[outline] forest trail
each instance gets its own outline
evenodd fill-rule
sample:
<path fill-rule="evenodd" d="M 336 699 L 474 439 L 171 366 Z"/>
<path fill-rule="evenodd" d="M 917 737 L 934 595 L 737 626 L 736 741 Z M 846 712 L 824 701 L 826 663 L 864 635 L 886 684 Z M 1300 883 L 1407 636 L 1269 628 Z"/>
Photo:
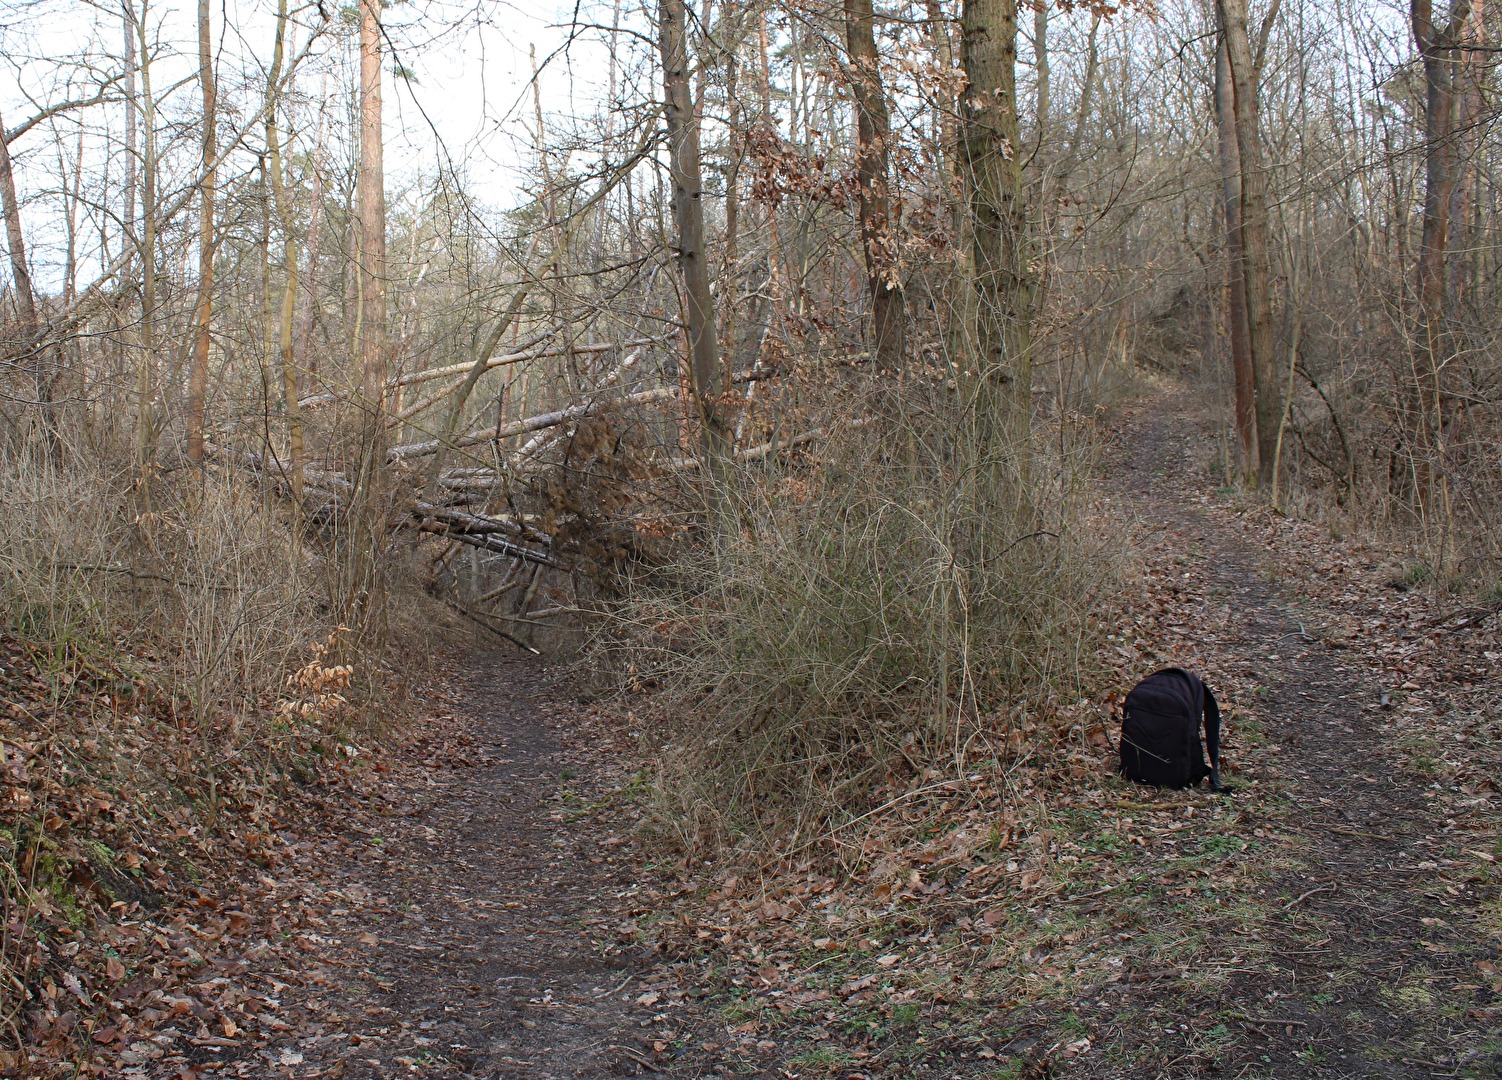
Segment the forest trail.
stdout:
<path fill-rule="evenodd" d="M 297 1025 L 279 1053 L 273 1048 L 228 1070 L 230 1075 L 366 1078 L 423 1077 L 544 1080 L 647 1075 L 664 1071 L 650 1060 L 662 1028 L 650 1028 L 657 996 L 642 992 L 654 967 L 651 953 L 635 944 L 635 918 L 651 910 L 633 847 L 634 820 L 615 820 L 620 777 L 604 774 L 626 756 L 593 745 L 575 684 L 540 660 L 508 648 L 469 655 L 448 700 L 460 733 L 381 796 L 385 821 L 351 817 L 354 843 L 331 855 L 322 877 L 337 882 L 337 901 L 301 973 L 297 1012 L 319 1020 Z"/>
<path fill-rule="evenodd" d="M 1099 984 L 1082 975 L 1070 997 L 981 997 L 960 1016 L 935 1003 L 924 1037 L 935 1050 L 876 1066 L 883 1053 L 813 1065 L 823 1035 L 797 1024 L 728 1037 L 716 976 L 700 968 L 707 991 L 646 946 L 657 920 L 675 916 L 684 870 L 647 866 L 633 839 L 639 812 L 628 792 L 636 755 L 628 731 L 580 704 L 573 676 L 508 650 L 472 654 L 442 702 L 453 737 L 417 751 L 373 802 L 379 816 L 351 816 L 343 842 L 327 854 L 321 924 L 303 965 L 280 969 L 301 1020 L 257 1056 L 222 1062 L 217 1075 L 470 1080 L 739 1075 L 821 1077 L 1186 1077 L 1204 1075 L 1367 1078 L 1496 1075 L 1502 1060 L 1496 928 L 1477 924 L 1496 903 L 1496 793 L 1415 771 L 1401 751 L 1408 727 L 1444 739 L 1436 713 L 1372 662 L 1371 644 L 1350 627 L 1391 620 L 1404 596 L 1383 588 L 1353 592 L 1350 611 L 1338 611 L 1273 567 L 1255 521 L 1207 490 L 1213 440 L 1186 391 L 1172 391 L 1126 413 L 1105 478 L 1122 520 L 1136 520 L 1147 559 L 1175 569 L 1151 585 L 1192 629 L 1151 643 L 1151 656 L 1201 665 L 1227 705 L 1232 818 L 1223 836 L 1198 817 L 1183 835 L 1231 846 L 1188 860 L 1185 847 L 1127 849 L 1146 888 L 1104 898 L 1094 884 L 1027 909 L 1030 920 L 1088 926 L 1096 964 L 1112 953 L 1118 974 Z M 1124 790 L 1111 797 L 1180 812 L 1214 797 Z M 965 1023 L 997 1049 L 988 1056 L 961 1053 Z M 1103 757 L 1095 784 L 1119 785 Z"/>
<path fill-rule="evenodd" d="M 1118 1047 L 1141 1076 L 1195 1075 L 1204 1070 L 1205 1031 L 1218 1035 L 1220 1063 L 1240 1075 L 1347 1077 L 1490 1076 L 1502 1065 L 1497 948 L 1496 903 L 1496 794 L 1419 769 L 1400 748 L 1461 739 L 1442 719 L 1448 703 L 1405 691 L 1430 691 L 1454 671 L 1436 670 L 1423 687 L 1383 673 L 1359 647 L 1362 624 L 1386 629 L 1403 597 L 1385 585 L 1352 594 L 1346 612 L 1333 610 L 1314 582 L 1277 567 L 1277 552 L 1249 538 L 1222 501 L 1209 497 L 1205 464 L 1216 454 L 1212 427 L 1186 391 L 1174 391 L 1137 410 L 1124 430 L 1110 474 L 1111 489 L 1157 534 L 1150 543 L 1176 553 L 1206 620 L 1203 643 L 1211 680 L 1257 721 L 1250 729 L 1232 716 L 1227 757 L 1259 790 L 1239 796 L 1254 803 L 1243 817 L 1251 889 L 1236 912 L 1205 905 L 1183 932 L 1206 937 L 1201 972 L 1176 972 L 1171 987 L 1151 982 L 1119 1001 L 1112 1015 L 1098 1015 L 1097 1045 Z M 1080 1073 L 1120 1077 L 1119 1067 L 1099 1062 Z M 1197 910 L 1186 906 L 1164 917 L 1192 920 Z M 1434 751 L 1439 759 L 1468 749 L 1452 744 Z M 1400 642 L 1423 637 L 1399 627 Z"/>

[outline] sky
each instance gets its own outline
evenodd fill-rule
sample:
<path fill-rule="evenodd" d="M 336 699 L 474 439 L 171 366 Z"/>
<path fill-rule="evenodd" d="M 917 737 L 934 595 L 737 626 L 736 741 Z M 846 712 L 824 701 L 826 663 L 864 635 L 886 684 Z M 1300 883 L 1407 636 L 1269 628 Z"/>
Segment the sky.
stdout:
<path fill-rule="evenodd" d="M 482 205 L 505 210 L 524 199 L 535 123 L 532 91 L 533 55 L 542 69 L 538 78 L 551 129 L 593 110 L 603 98 L 608 54 L 600 30 L 570 30 L 574 21 L 610 25 L 615 13 L 607 0 L 404 0 L 386 7 L 385 141 L 387 188 L 397 199 L 444 162 L 460 168 L 472 198 Z M 87 95 L 102 75 L 119 71 L 123 32 L 118 0 L 0 0 L 0 108 L 10 129 L 51 103 Z M 58 162 L 58 131 L 73 155 L 78 125 L 123 127 L 119 105 L 112 120 L 98 107 L 62 120 L 54 130 L 40 125 L 11 145 L 35 274 L 43 290 L 60 278 L 62 242 L 60 180 L 68 166 Z M 163 140 L 170 159 L 175 147 L 183 170 L 192 165 L 198 110 L 196 0 L 149 0 L 148 23 L 161 46 L 152 64 L 154 87 L 162 102 Z M 255 101 L 272 53 L 276 0 L 212 0 L 211 14 L 222 99 L 228 103 Z M 345 30 L 321 35 L 294 89 L 316 100 L 340 79 L 324 72 L 355 63 L 354 35 L 348 29 L 353 0 L 290 0 L 295 31 L 288 55 L 302 51 L 315 27 L 344 26 Z M 113 166 L 117 182 L 122 165 L 108 161 L 109 145 L 86 135 L 85 176 L 91 179 Z M 333 122 L 343 119 L 343 100 L 331 101 Z M 231 109 L 224 125 L 237 123 Z"/>

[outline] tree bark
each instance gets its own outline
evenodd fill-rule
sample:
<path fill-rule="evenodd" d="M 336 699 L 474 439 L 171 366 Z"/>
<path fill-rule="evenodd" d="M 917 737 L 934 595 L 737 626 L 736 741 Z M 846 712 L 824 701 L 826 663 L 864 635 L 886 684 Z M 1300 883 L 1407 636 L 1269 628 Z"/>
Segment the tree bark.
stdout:
<path fill-rule="evenodd" d="M 1449 322 L 1447 272 L 1450 220 L 1456 173 L 1455 132 L 1456 78 L 1462 34 L 1470 14 L 1471 0 L 1451 0 L 1449 18 L 1443 27 L 1434 26 L 1431 0 L 1410 0 L 1411 30 L 1423 64 L 1425 87 L 1425 183 L 1421 240 L 1417 263 L 1417 357 L 1406 408 L 1413 447 L 1414 479 L 1421 510 L 1431 502 L 1437 439 L 1442 428 L 1441 371 L 1448 354 Z"/>
<path fill-rule="evenodd" d="M 360 0 L 360 154 L 358 184 L 359 241 L 357 323 L 362 395 L 367 421 L 360 447 L 359 493 L 354 519 L 349 604 L 367 626 L 379 627 L 384 616 L 383 552 L 386 529 L 383 481 L 387 427 L 384 412 L 388 359 L 385 294 L 386 256 L 381 68 L 382 56 L 381 0 Z"/>
<path fill-rule="evenodd" d="M 46 357 L 49 351 L 41 348 L 42 331 L 36 306 L 34 288 L 29 269 L 11 157 L 4 139 L 0 136 L 0 212 L 3 212 L 17 309 L 20 321 L 20 336 L 10 354 L 32 373 L 37 396 L 41 426 L 49 453 L 60 449 L 52 401 L 54 373 Z M 0 131 L 3 131 L 3 117 L 0 117 Z"/>
<path fill-rule="evenodd" d="M 27 260 L 18 199 L 10 153 L 4 140 L 0 137 L 0 199 L 3 203 L 3 209 L 10 261 L 17 307 L 21 322 L 22 340 L 17 343 L 16 356 L 25 356 L 35 344 L 38 322 L 32 281 Z M 0 117 L 0 130 L 3 130 L 3 117 Z"/>
<path fill-rule="evenodd" d="M 282 237 L 284 283 L 279 321 L 278 348 L 283 389 L 283 402 L 288 428 L 288 458 L 294 513 L 301 513 L 304 484 L 304 437 L 293 334 L 299 281 L 297 248 L 286 190 L 286 176 L 278 114 L 288 15 L 287 0 L 278 0 L 277 17 L 272 63 L 268 78 L 265 130 L 273 206 Z"/>
<path fill-rule="evenodd" d="M 293 344 L 293 364 L 296 369 L 317 374 L 317 352 L 309 349 L 317 313 L 315 290 L 318 285 L 321 248 L 323 240 L 324 194 L 324 168 L 326 120 L 326 112 L 321 106 L 309 166 L 311 172 L 310 207 L 305 244 L 307 263 L 306 273 L 301 275 L 305 284 L 300 293 L 296 327 Z M 327 76 L 322 81 L 320 100 L 327 100 Z"/>
<path fill-rule="evenodd" d="M 1464 307 L 1468 295 L 1478 276 L 1477 257 L 1483 246 L 1483 240 L 1476 216 L 1482 201 L 1479 196 L 1481 172 L 1476 166 L 1480 151 L 1486 106 L 1486 86 L 1489 57 L 1483 0 L 1473 0 L 1464 31 L 1464 40 L 1456 74 L 1454 150 L 1456 165 L 1450 209 L 1451 242 L 1448 263 L 1449 308 L 1452 312 Z"/>
<path fill-rule="evenodd" d="M 123 59 L 126 86 L 124 123 L 125 129 L 125 166 L 126 172 L 122 224 L 127 249 L 136 242 L 136 204 L 139 166 L 137 141 L 139 125 L 137 100 L 138 92 L 137 62 L 133 0 L 126 0 L 122 7 Z"/>
<path fill-rule="evenodd" d="M 211 334 L 215 242 L 214 235 L 216 162 L 216 90 L 213 70 L 210 13 L 210 0 L 198 0 L 199 79 L 202 98 L 202 110 L 198 290 L 194 322 L 194 345 L 189 377 L 187 455 L 192 462 L 200 462 L 204 454 L 205 411 Z"/>
<path fill-rule="evenodd" d="M 1216 0 L 1232 92 L 1232 113 L 1239 166 L 1240 249 L 1238 255 L 1246 305 L 1246 332 L 1255 384 L 1259 477 L 1266 482 L 1275 456 L 1275 440 L 1281 414 L 1281 390 L 1272 339 L 1267 176 L 1258 128 L 1257 71 L 1249 35 L 1246 0 Z"/>
<path fill-rule="evenodd" d="M 1017 25 L 1017 0 L 965 0 L 962 13 L 962 64 L 968 79 L 963 101 L 962 157 L 969 185 L 974 279 L 976 336 L 982 409 L 991 410 L 1011 441 L 1020 443 L 1030 429 L 1032 375 L 1031 352 L 1031 318 L 1035 284 L 1030 266 L 1015 77 Z"/>
<path fill-rule="evenodd" d="M 684 284 L 684 306 L 689 355 L 689 391 L 700 419 L 701 447 L 712 474 L 718 476 L 729 445 L 729 433 L 723 419 L 722 378 L 704 239 L 704 221 L 698 124 L 690 85 L 685 0 L 659 0 L 659 40 L 662 63 L 669 146 L 669 167 L 678 261 Z"/>
<path fill-rule="evenodd" d="M 1226 230 L 1227 252 L 1228 333 L 1233 370 L 1235 427 L 1239 451 L 1239 466 L 1244 480 L 1255 483 L 1260 474 L 1255 373 L 1249 326 L 1243 264 L 1241 201 L 1241 172 L 1234 113 L 1234 95 L 1224 33 L 1218 35 L 1215 100 L 1222 187 L 1222 205 Z"/>
<path fill-rule="evenodd" d="M 897 371 L 902 365 L 905 331 L 905 300 L 898 256 L 891 196 L 889 156 L 890 117 L 879 67 L 871 0 L 844 0 L 845 26 L 851 85 L 856 106 L 857 128 L 856 166 L 859 189 L 858 206 L 861 240 L 872 306 L 873 351 L 878 370 Z"/>
<path fill-rule="evenodd" d="M 140 81 L 142 141 L 141 184 L 141 233 L 139 251 L 141 262 L 141 312 L 137 377 L 137 502 L 142 522 L 148 520 L 151 512 L 151 487 L 155 473 L 157 427 L 156 404 L 156 346 L 157 229 L 158 225 L 157 180 L 156 104 L 151 81 L 151 42 L 147 35 L 147 5 L 144 0 L 135 25 L 139 61 L 137 69 Z"/>
<path fill-rule="evenodd" d="M 386 314 L 385 294 L 386 250 L 382 120 L 383 108 L 381 79 L 382 41 L 379 0 L 360 0 L 360 68 L 361 124 L 358 207 L 360 221 L 359 298 L 358 313 L 362 389 L 369 409 L 378 415 L 384 399 L 387 367 Z"/>

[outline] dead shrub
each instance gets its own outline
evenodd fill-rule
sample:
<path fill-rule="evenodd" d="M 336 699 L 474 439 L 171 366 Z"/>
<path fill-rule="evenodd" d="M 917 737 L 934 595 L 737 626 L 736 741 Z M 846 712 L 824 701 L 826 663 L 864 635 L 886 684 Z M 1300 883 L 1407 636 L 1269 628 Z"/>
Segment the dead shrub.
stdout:
<path fill-rule="evenodd" d="M 0 446 L 0 685 L 7 707 L 0 715 L 0 986 L 0 1057 L 59 1062 L 79 1055 L 70 1013 L 48 993 L 73 978 L 82 993 L 108 994 L 120 979 L 108 924 L 174 901 L 189 881 L 205 887 L 202 870 L 170 854 L 189 843 L 198 859 L 253 859 L 277 798 L 320 775 L 324 762 L 358 742 L 372 717 L 344 702 L 375 674 L 368 653 L 349 658 L 333 633 L 324 561 L 299 543 L 272 497 L 232 477 L 192 469 L 155 485 L 148 510 L 136 496 L 129 467 L 106 455 L 48 455 L 25 443 Z M 66 956 L 55 951 L 59 939 L 75 942 Z"/>
<path fill-rule="evenodd" d="M 598 644 L 630 686 L 656 688 L 661 714 L 674 716 L 657 771 L 655 800 L 664 830 L 689 850 L 742 839 L 757 849 L 818 835 L 862 811 L 879 785 L 901 778 L 965 771 L 988 759 L 1019 703 L 1075 684 L 1093 639 L 1091 609 L 1114 580 L 1114 557 L 1077 524 L 1089 495 L 1085 480 L 1091 449 L 1084 424 L 1062 421 L 1055 439 L 1038 439 L 1027 456 L 989 449 L 940 388 L 927 409 L 899 408 L 821 448 L 818 459 L 746 469 L 735 478 L 732 499 L 737 527 L 632 582 L 627 601 L 607 619 Z"/>

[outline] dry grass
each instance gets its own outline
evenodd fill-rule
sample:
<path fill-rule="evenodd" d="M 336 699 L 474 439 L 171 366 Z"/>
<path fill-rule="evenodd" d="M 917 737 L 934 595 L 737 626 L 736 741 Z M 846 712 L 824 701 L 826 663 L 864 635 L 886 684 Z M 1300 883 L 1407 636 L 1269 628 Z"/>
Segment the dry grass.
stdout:
<path fill-rule="evenodd" d="M 1094 638 L 1092 606 L 1114 583 L 1115 559 L 1077 525 L 1089 493 L 1085 481 L 1091 450 L 1083 425 L 1067 421 L 1033 446 L 1027 464 L 1014 452 L 986 452 L 953 403 L 943 398 L 922 414 L 908 407 L 825 448 L 819 460 L 742 473 L 733 497 L 740 528 L 638 581 L 603 637 L 615 664 L 632 684 L 658 687 L 664 713 L 676 717 L 660 759 L 655 798 L 664 828 L 688 849 L 740 841 L 756 849 L 795 846 L 862 811 L 878 787 L 901 777 L 912 784 L 976 767 L 1023 703 L 1075 685 Z"/>
<path fill-rule="evenodd" d="M 0 447 L 0 687 L 8 710 L 0 718 L 0 995 L 0 1069 L 27 1045 L 59 1060 L 90 1049 L 69 1048 L 80 1031 L 47 992 L 73 977 L 102 993 L 111 983 L 111 922 L 170 900 L 191 883 L 208 889 L 196 868 L 162 855 L 190 834 L 201 852 L 242 866 L 255 855 L 267 812 L 321 774 L 328 759 L 370 739 L 394 707 L 374 700 L 387 690 L 379 650 L 338 631 L 332 597 L 341 573 L 337 544 L 323 552 L 299 539 L 274 495 L 214 470 L 182 472 L 155 485 L 146 510 L 130 485 L 131 469 L 108 454 L 50 458 L 30 445 Z M 405 612 L 422 607 L 403 598 L 390 606 Z"/>

